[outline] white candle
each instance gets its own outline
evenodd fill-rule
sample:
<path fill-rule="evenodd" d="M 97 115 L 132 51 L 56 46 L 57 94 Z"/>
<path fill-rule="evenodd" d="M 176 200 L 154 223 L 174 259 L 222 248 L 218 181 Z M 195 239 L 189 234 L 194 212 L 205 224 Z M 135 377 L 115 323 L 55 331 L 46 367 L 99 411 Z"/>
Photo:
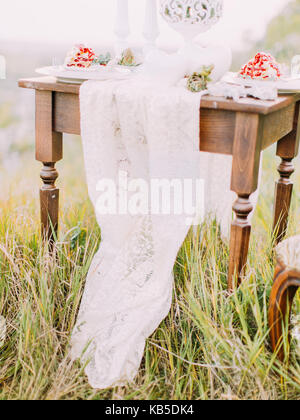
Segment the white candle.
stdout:
<path fill-rule="evenodd" d="M 120 55 L 123 50 L 127 47 L 127 39 L 130 33 L 129 22 L 128 0 L 116 0 L 116 5 L 117 9 L 116 14 L 115 31 L 114 31 L 117 38 L 116 51 L 116 55 Z"/>
<path fill-rule="evenodd" d="M 146 42 L 145 45 L 145 51 L 148 51 L 154 48 L 156 44 L 156 40 L 159 35 L 158 19 L 157 14 L 157 0 L 146 0 L 145 18 L 144 29 L 143 34 Z"/>

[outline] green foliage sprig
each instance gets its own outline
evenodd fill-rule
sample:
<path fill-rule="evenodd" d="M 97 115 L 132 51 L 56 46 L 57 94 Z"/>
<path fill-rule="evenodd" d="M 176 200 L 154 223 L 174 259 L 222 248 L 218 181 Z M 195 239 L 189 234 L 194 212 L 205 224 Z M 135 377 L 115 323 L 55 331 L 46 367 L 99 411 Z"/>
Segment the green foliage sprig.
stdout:
<path fill-rule="evenodd" d="M 209 66 L 203 66 L 200 72 L 196 72 L 194 73 L 188 78 L 187 83 L 187 89 L 191 91 L 192 92 L 199 92 L 207 89 L 207 83 L 211 81 L 210 75 L 214 68 L 214 64 Z"/>
<path fill-rule="evenodd" d="M 136 67 L 140 65 L 140 63 L 138 63 L 137 64 L 136 59 L 131 49 L 129 47 L 127 50 L 123 51 L 122 55 L 119 61 L 118 60 L 118 65 L 132 67 Z"/>
<path fill-rule="evenodd" d="M 106 65 L 111 61 L 111 57 L 112 58 L 110 53 L 108 51 L 108 53 L 104 55 L 99 55 L 95 60 L 94 58 L 93 64 Z"/>

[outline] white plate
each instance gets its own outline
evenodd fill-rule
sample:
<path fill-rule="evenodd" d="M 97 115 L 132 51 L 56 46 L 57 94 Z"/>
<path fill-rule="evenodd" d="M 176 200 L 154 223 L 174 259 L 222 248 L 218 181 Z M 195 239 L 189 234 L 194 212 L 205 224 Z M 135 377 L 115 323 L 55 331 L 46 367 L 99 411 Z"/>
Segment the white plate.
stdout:
<path fill-rule="evenodd" d="M 132 74 L 130 70 L 124 69 L 117 69 L 110 67 L 100 67 L 96 70 L 92 69 L 81 70 L 71 70 L 67 69 L 63 66 L 50 66 L 36 69 L 37 73 L 44 75 L 56 77 L 59 82 L 76 84 L 80 84 L 87 80 L 97 80 L 101 81 L 114 79 L 117 80 L 122 80 L 128 78 Z"/>
<path fill-rule="evenodd" d="M 129 66 L 117 64 L 111 64 L 112 68 L 119 69 L 124 69 L 132 71 L 139 70 L 137 69 L 141 68 L 142 64 L 141 62 L 141 64 L 134 66 Z M 109 64 L 108 65 L 109 67 Z"/>
<path fill-rule="evenodd" d="M 244 79 L 238 76 L 238 73 L 229 72 L 223 77 L 222 81 L 233 84 L 237 84 L 246 87 L 263 86 L 276 87 L 280 93 L 289 93 L 300 92 L 300 76 L 298 77 L 284 78 L 280 80 L 276 81 L 266 81 L 260 80 Z"/>

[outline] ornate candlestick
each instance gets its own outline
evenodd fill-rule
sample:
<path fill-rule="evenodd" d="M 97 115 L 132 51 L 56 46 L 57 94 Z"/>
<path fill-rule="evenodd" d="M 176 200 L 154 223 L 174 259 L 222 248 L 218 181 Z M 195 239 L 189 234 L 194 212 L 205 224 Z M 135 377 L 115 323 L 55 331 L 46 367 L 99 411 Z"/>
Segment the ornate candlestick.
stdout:
<path fill-rule="evenodd" d="M 188 62 L 188 71 L 193 72 L 198 62 L 204 65 L 214 65 L 213 79 L 218 79 L 228 70 L 231 64 L 231 53 L 230 49 L 222 47 L 211 47 L 203 48 L 193 42 L 194 38 L 199 34 L 208 31 L 212 26 L 218 22 L 222 15 L 223 11 L 223 0 L 160 0 L 160 12 L 165 21 L 174 29 L 182 35 L 185 41 L 185 46 L 181 49 L 180 53 L 184 55 L 184 59 Z"/>
<path fill-rule="evenodd" d="M 223 10 L 223 0 L 160 0 L 160 11 L 162 16 L 168 23 L 172 27 L 177 31 L 185 38 L 186 42 L 190 41 L 197 35 L 210 29 L 221 18 Z"/>

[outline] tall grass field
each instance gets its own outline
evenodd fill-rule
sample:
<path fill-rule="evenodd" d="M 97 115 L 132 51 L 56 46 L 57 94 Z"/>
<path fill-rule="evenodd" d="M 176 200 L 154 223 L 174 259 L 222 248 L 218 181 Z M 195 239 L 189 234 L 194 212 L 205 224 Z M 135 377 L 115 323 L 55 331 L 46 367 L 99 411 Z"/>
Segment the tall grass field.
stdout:
<path fill-rule="evenodd" d="M 290 351 L 290 363 L 279 363 L 270 350 L 267 318 L 268 304 L 275 262 L 271 232 L 274 183 L 277 178 L 275 151 L 271 150 L 264 154 L 260 198 L 253 222 L 253 229 L 246 277 L 241 287 L 230 296 L 227 292 L 228 244 L 221 239 L 217 223 L 209 219 L 200 228 L 197 235 L 189 234 L 180 251 L 174 268 L 175 278 L 172 309 L 169 315 L 147 341 L 144 358 L 136 380 L 126 386 L 102 391 L 91 390 L 81 364 L 71 362 L 68 356 L 70 335 L 74 325 L 91 259 L 102 240 L 86 190 L 80 138 L 67 136 L 64 145 L 64 160 L 57 165 L 60 176 L 58 184 L 61 190 L 60 227 L 55 256 L 50 255 L 40 238 L 38 193 L 40 164 L 34 161 L 33 146 L 22 146 L 22 142 L 16 146 L 20 157 L 16 165 L 4 163 L 0 166 L 1 191 L 0 197 L 0 314 L 3 326 L 0 336 L 0 400 L 76 400 L 121 399 L 146 400 L 151 399 L 220 400 L 300 400 L 300 352 L 299 331 L 300 301 L 298 297 L 293 308 L 293 338 Z M 296 159 L 295 187 L 288 236 L 299 233 L 300 187 L 299 159 Z M 288 347 L 286 330 L 284 346 Z M 2 125 L 5 116 L 2 109 Z"/>

